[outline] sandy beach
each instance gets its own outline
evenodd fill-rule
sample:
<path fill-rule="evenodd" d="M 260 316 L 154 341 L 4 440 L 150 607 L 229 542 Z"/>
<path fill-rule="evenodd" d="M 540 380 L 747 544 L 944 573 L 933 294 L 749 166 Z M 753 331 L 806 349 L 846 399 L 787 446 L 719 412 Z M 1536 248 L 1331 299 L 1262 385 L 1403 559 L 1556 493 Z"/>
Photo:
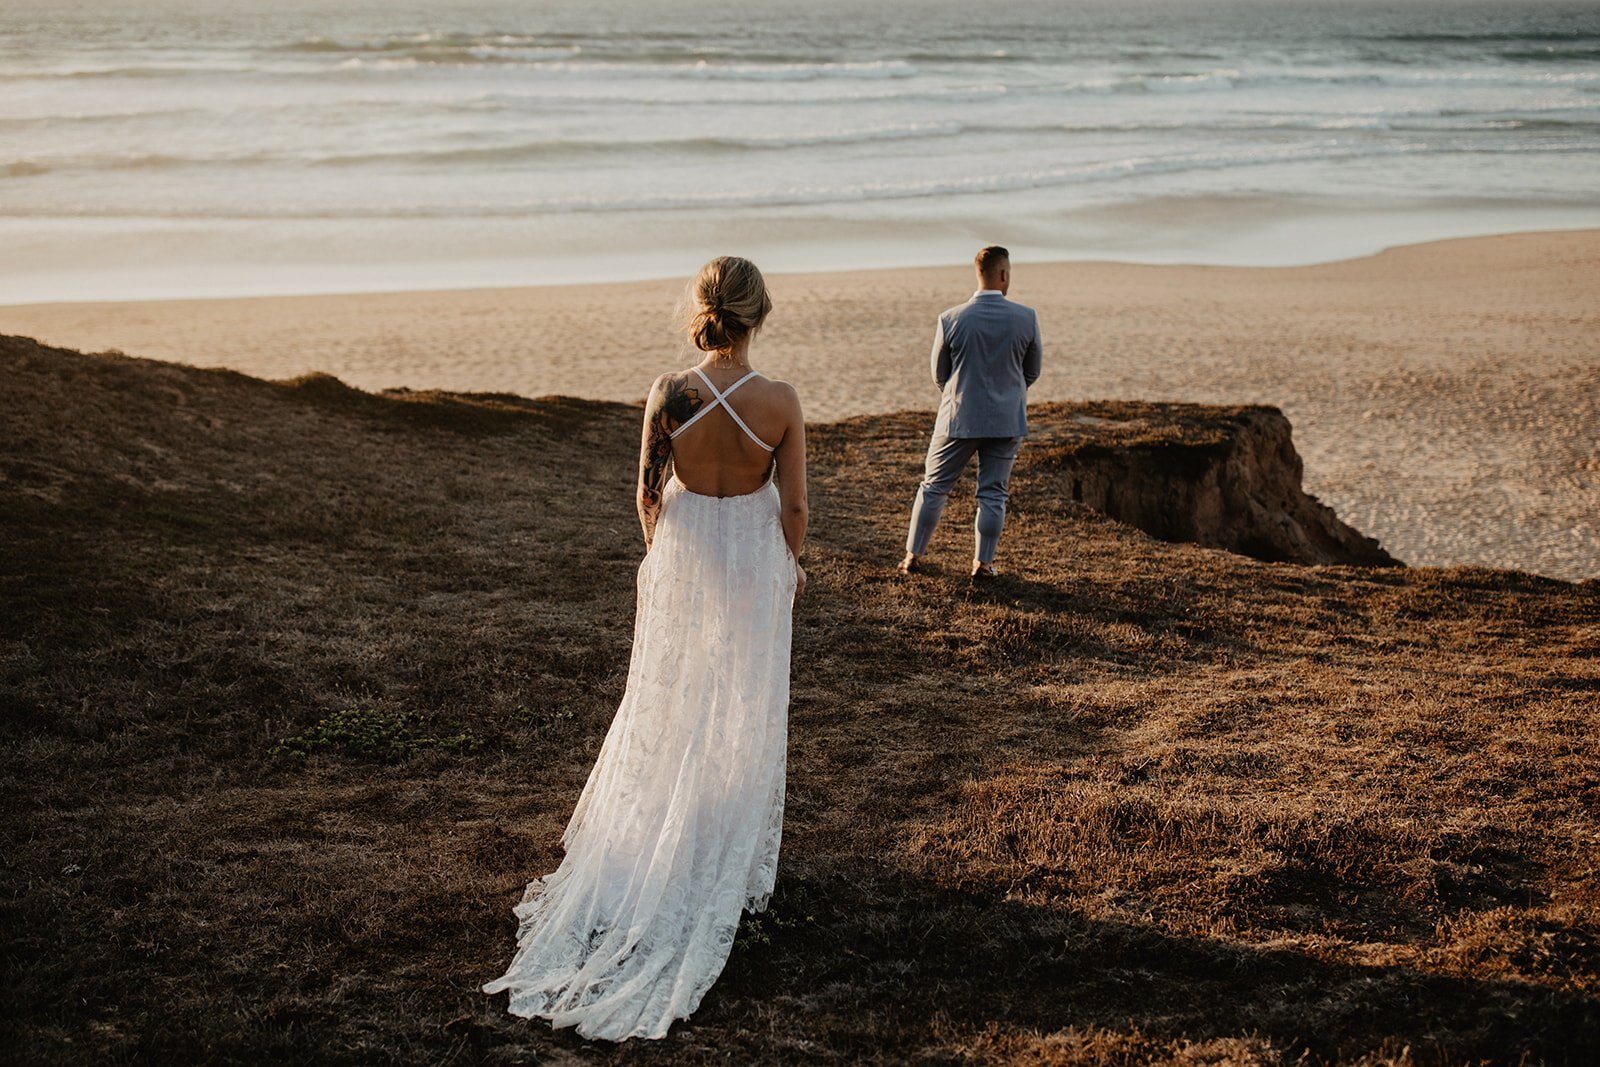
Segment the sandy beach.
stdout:
<path fill-rule="evenodd" d="M 1034 399 L 1136 399 L 1277 404 L 1292 420 L 1308 489 L 1399 558 L 1414 565 L 1482 564 L 1578 580 L 1600 573 L 1600 230 L 1453 240 L 1393 249 L 1371 257 L 1307 267 L 1248 268 L 1091 263 L 1015 264 L 1012 297 L 1039 309 L 1046 346 L 1045 368 Z M 691 359 L 671 324 L 683 282 L 673 280 L 627 284 L 179 301 L 0 306 L 0 331 L 85 350 L 105 349 L 276 378 L 323 370 L 366 389 L 401 386 L 638 400 L 658 372 Z M 969 295 L 973 282 L 965 266 L 773 276 L 776 309 L 752 356 L 758 368 L 796 383 L 815 421 L 891 410 L 932 409 L 937 399 L 926 366 L 935 313 Z"/>

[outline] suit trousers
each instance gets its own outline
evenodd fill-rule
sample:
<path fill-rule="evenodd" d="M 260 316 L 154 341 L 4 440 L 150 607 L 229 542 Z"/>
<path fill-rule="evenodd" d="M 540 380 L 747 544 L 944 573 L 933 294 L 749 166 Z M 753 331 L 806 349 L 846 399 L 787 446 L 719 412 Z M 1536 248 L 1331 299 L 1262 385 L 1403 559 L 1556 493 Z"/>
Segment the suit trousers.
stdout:
<path fill-rule="evenodd" d="M 1009 489 L 1009 477 L 1021 443 L 1022 437 L 992 438 L 954 438 L 935 432 L 926 458 L 925 473 L 914 502 L 906 550 L 917 557 L 924 554 L 942 514 L 949 493 L 974 453 L 978 456 L 977 500 L 975 561 L 993 563 L 1004 520 Z"/>

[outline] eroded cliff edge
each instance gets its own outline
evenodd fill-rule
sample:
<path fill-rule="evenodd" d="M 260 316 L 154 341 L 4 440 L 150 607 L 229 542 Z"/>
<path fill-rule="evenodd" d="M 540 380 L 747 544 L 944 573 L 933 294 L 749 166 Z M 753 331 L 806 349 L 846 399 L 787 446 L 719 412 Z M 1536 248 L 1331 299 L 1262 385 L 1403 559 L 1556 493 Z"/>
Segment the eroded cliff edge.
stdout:
<path fill-rule="evenodd" d="M 1341 521 L 1334 511 L 1303 490 L 1303 464 L 1293 445 L 1290 422 L 1279 409 L 1263 406 L 1221 406 L 1123 401 L 1041 405 L 1029 412 L 1033 438 L 1027 446 L 1034 475 L 1054 480 L 1060 494 L 1165 541 L 1197 543 L 1265 560 L 1308 564 L 1401 565 L 1374 540 Z"/>
<path fill-rule="evenodd" d="M 0 480 L 49 496 L 42 483 L 108 479 L 126 489 L 143 483 L 169 490 L 190 483 L 235 486 L 259 482 L 268 472 L 264 456 L 295 448 L 285 427 L 317 409 L 353 417 L 357 422 L 324 424 L 317 432 L 339 438 L 359 425 L 474 434 L 528 433 L 534 439 L 584 426 L 596 450 L 616 452 L 619 472 L 631 466 L 631 429 L 602 433 L 603 425 L 637 419 L 630 406 L 598 401 L 392 390 L 371 395 L 320 374 L 282 383 L 112 354 L 91 356 L 0 334 L 0 349 L 11 386 L 13 440 Z M 1399 565 L 1375 540 L 1350 527 L 1302 488 L 1302 467 L 1286 416 L 1272 407 L 1105 401 L 1034 405 L 1030 410 L 1031 437 L 1019 460 L 1018 475 L 1036 488 L 1013 496 L 1017 508 L 1040 506 L 1039 482 L 1053 499 L 1075 501 L 1164 541 L 1194 543 L 1266 560 L 1308 564 Z M 855 441 L 842 463 L 888 463 L 877 444 L 920 448 L 933 421 L 928 413 L 901 413 L 847 419 L 836 428 Z M 63 463 L 50 440 L 71 423 L 76 463 Z M 905 475 L 907 507 L 916 477 Z"/>

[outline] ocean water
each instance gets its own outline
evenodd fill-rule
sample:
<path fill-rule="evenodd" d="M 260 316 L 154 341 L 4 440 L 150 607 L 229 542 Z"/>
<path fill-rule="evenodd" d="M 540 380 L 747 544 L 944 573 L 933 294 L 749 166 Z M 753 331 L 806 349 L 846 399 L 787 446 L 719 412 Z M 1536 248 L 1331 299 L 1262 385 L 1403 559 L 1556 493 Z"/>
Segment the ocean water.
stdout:
<path fill-rule="evenodd" d="M 0 302 L 536 283 L 685 274 L 713 253 L 739 250 L 778 270 L 964 261 L 981 242 L 1006 242 L 1019 259 L 1081 258 L 1271 264 L 1338 258 L 1409 240 L 1506 230 L 1600 225 L 1600 5 L 1593 1 L 1316 3 L 1257 0 L 957 3 L 946 0 L 753 0 L 740 4 L 615 0 L 560 5 L 534 0 L 279 0 L 3 0 L 0 4 L 0 267 Z"/>

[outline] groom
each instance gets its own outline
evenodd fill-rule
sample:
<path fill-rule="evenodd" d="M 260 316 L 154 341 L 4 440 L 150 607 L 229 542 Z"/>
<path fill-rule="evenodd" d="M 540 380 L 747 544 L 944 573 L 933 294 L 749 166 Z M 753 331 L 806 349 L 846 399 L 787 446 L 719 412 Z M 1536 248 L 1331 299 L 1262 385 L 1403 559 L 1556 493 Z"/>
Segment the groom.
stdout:
<path fill-rule="evenodd" d="M 932 376 L 942 395 L 924 474 L 912 511 L 906 556 L 899 569 L 909 575 L 923 570 L 922 559 L 952 488 L 973 454 L 978 456 L 976 547 L 971 578 L 978 582 L 996 577 L 993 562 L 1005 515 L 1010 471 L 1027 428 L 1025 415 L 1027 390 L 1040 374 L 1042 351 L 1036 311 L 1006 299 L 1010 281 L 1009 253 L 1004 247 L 990 246 L 978 251 L 975 262 L 980 287 L 968 302 L 949 309 L 939 316 L 932 353 Z"/>

